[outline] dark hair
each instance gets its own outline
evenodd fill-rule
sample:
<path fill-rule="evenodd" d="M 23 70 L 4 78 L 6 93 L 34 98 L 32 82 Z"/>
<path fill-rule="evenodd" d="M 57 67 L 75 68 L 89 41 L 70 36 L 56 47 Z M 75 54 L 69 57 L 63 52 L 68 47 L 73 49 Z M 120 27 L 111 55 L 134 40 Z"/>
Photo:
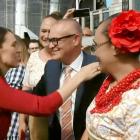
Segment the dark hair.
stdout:
<path fill-rule="evenodd" d="M 39 40 L 34 39 L 30 39 L 30 42 L 28 43 L 39 43 Z"/>
<path fill-rule="evenodd" d="M 30 40 L 30 36 L 29 36 L 28 32 L 24 32 L 24 38 L 28 39 L 29 40 Z"/>
<path fill-rule="evenodd" d="M 55 19 L 56 20 L 61 20 L 63 16 L 62 15 L 60 12 L 56 11 L 55 11 L 50 14 L 44 17 L 45 18 L 49 18 L 50 17 Z"/>
<path fill-rule="evenodd" d="M 39 41 L 39 40 L 34 39 L 30 39 L 29 45 L 31 43 L 38 43 L 40 49 L 43 48 Z M 28 48 L 29 50 L 29 46 L 28 44 Z"/>
<path fill-rule="evenodd" d="M 60 12 L 56 11 L 53 12 L 49 15 L 52 16 L 54 19 L 59 20 L 63 18 L 62 14 Z"/>
<path fill-rule="evenodd" d="M 2 47 L 2 45 L 5 40 L 5 35 L 9 32 L 13 33 L 12 32 L 10 29 L 9 29 L 2 27 L 0 27 L 0 47 Z"/>

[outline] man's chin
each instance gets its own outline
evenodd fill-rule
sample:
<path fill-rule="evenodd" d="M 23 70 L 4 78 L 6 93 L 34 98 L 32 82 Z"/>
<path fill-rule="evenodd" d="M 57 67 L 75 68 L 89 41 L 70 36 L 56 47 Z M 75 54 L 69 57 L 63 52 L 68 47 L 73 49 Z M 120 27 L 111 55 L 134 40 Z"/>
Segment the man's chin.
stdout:
<path fill-rule="evenodd" d="M 52 57 L 50 57 L 54 60 L 60 60 L 60 57 L 56 55 L 52 55 Z"/>

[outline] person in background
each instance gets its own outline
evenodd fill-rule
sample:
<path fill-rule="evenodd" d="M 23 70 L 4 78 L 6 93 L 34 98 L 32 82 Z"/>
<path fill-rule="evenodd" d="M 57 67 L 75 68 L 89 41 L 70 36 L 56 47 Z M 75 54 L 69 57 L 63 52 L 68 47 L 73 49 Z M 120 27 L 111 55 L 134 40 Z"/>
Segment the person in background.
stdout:
<path fill-rule="evenodd" d="M 90 54 L 91 54 L 91 51 L 94 37 L 93 34 L 92 29 L 91 31 L 89 27 L 84 27 L 82 30 L 82 36 L 83 34 L 82 39 L 82 48 L 81 49 L 86 52 Z"/>
<path fill-rule="evenodd" d="M 31 54 L 31 55 L 27 63 L 26 71 L 25 72 L 25 76 L 23 82 L 23 87 L 22 89 L 26 91 L 31 91 L 36 85 L 41 78 L 42 74 L 44 73 L 44 69 L 45 65 L 49 59 L 51 59 L 50 51 L 47 45 L 47 40 L 50 32 L 50 28 L 54 25 L 52 24 L 56 23 L 58 19 L 59 20 L 58 11 L 57 14 L 53 13 L 52 14 L 47 16 L 44 18 L 40 27 L 39 38 L 39 42 L 42 49 Z M 31 140 L 46 140 L 48 137 L 48 132 L 47 134 L 48 125 L 47 127 L 48 122 L 47 117 L 38 117 L 30 116 L 29 119 L 29 124 L 30 136 Z M 26 115 L 21 115 L 20 118 L 20 122 L 19 135 L 21 135 L 21 132 L 26 131 L 27 127 L 25 122 L 27 122 Z"/>
<path fill-rule="evenodd" d="M 100 62 L 101 71 L 110 74 L 103 83 L 97 95 L 87 110 L 86 121 L 86 130 L 83 136 L 83 140 L 116 140 L 140 140 L 140 62 L 138 58 L 140 53 L 140 11 L 130 10 L 128 11 L 124 11 L 119 14 L 114 15 L 110 17 L 101 23 L 97 29 L 95 35 L 95 46 L 93 46 L 95 50 L 95 54 L 98 58 Z"/>
<path fill-rule="evenodd" d="M 16 36 L 16 42 L 17 52 L 16 52 L 20 59 L 19 65 L 15 68 L 10 68 L 6 74 L 5 77 L 7 83 L 12 87 L 17 89 L 21 89 L 22 87 L 22 83 L 24 76 L 25 72 L 25 68 L 27 61 L 28 57 L 28 53 L 26 45 L 24 41 L 18 36 Z M 17 112 L 14 112 L 12 113 L 11 122 L 7 136 L 7 140 L 18 140 L 18 130 L 19 124 L 18 120 L 19 122 L 19 117 Z"/>
<path fill-rule="evenodd" d="M 13 111 L 18 112 L 35 115 L 42 115 L 47 116 L 53 114 L 64 101 L 72 94 L 73 90 L 78 87 L 80 83 L 90 79 L 95 76 L 99 74 L 100 74 L 99 65 L 99 63 L 94 63 L 88 66 L 83 68 L 74 78 L 69 79 L 69 81 L 59 89 L 58 89 L 51 94 L 47 96 L 41 97 L 33 95 L 23 91 L 19 90 L 13 88 L 8 85 L 4 78 L 4 76 L 10 68 L 14 68 L 14 67 L 18 66 L 20 59 L 19 55 L 17 54 L 16 39 L 14 34 L 8 29 L 1 27 L 0 28 L 0 92 L 0 107 L 1 111 L 0 116 L 0 140 L 2 140 L 6 139 L 7 132 L 10 124 L 11 115 L 10 111 L 15 112 Z M 42 91 L 42 95 L 43 93 L 45 91 Z M 24 139 L 23 136 L 22 139 Z"/>
<path fill-rule="evenodd" d="M 30 41 L 28 47 L 28 51 L 31 56 L 31 52 L 32 53 L 36 51 L 40 50 L 39 41 L 35 39 L 30 39 Z"/>
<path fill-rule="evenodd" d="M 50 15 L 53 17 L 58 20 L 63 18 L 62 14 L 58 11 L 53 11 Z"/>
<path fill-rule="evenodd" d="M 65 67 L 69 66 L 69 67 L 72 71 L 70 76 L 75 77 L 75 74 L 80 71 L 81 67 L 82 67 L 90 63 L 95 62 L 97 61 L 95 56 L 92 56 L 82 52 L 81 49 L 82 30 L 78 22 L 72 19 L 63 19 L 61 20 L 60 20 L 52 26 L 49 36 L 48 41 L 49 48 L 51 51 L 51 55 L 53 60 L 49 60 L 45 67 L 44 74 L 41 79 L 37 85 L 33 90 L 33 93 L 37 93 L 35 94 L 40 95 L 41 91 L 46 91 L 46 93 L 50 93 L 50 92 L 55 90 L 63 85 L 65 80 L 64 81 L 65 75 Z M 85 119 L 86 109 L 89 104 L 91 100 L 96 94 L 101 83 L 104 78 L 103 75 L 100 75 L 85 83 L 73 92 L 72 97 L 71 95 L 70 100 L 72 104 L 69 104 L 70 112 L 72 114 L 71 118 L 69 122 L 72 127 L 71 131 L 66 130 L 62 129 L 62 114 L 61 110 L 63 110 L 62 108 L 55 114 L 50 117 L 49 118 L 49 140 L 53 140 L 57 139 L 58 140 L 67 138 L 79 140 L 80 139 L 85 128 Z M 63 138 L 61 133 L 65 134 L 68 133 L 67 137 Z"/>
<path fill-rule="evenodd" d="M 84 27 L 82 30 L 82 35 L 85 36 L 93 36 L 93 32 L 92 31 L 89 27 Z"/>
<path fill-rule="evenodd" d="M 21 39 L 25 42 L 27 49 L 28 49 L 30 41 L 30 37 L 28 33 L 29 32 L 24 32 L 24 37 Z M 28 55 L 29 56 L 30 56 L 29 52 Z"/>

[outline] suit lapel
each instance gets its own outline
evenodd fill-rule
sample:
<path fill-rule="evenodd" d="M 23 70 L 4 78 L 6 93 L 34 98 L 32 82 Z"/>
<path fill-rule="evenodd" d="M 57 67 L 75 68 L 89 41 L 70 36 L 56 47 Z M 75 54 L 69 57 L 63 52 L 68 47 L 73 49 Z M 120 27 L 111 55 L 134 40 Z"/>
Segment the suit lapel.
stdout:
<path fill-rule="evenodd" d="M 79 108 L 83 94 L 84 93 L 85 85 L 86 84 L 82 83 L 77 90 L 75 102 L 75 110 L 76 112 Z M 82 67 L 93 62 L 96 62 L 97 61 L 95 56 L 92 56 L 85 53 L 83 53 L 83 58 Z"/>
<path fill-rule="evenodd" d="M 50 60 L 50 64 L 48 61 L 47 74 L 47 85 L 48 83 L 47 88 L 48 93 L 50 93 L 54 91 L 59 88 L 59 83 L 60 79 L 59 81 L 60 78 L 62 66 L 60 62 L 58 61 L 56 61 L 52 60 L 51 62 Z"/>

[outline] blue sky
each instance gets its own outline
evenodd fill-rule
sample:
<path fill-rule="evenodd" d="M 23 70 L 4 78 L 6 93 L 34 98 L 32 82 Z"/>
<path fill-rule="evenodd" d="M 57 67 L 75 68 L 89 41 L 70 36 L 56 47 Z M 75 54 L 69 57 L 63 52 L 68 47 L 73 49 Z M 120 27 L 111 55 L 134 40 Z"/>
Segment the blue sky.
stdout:
<path fill-rule="evenodd" d="M 112 1 L 113 0 L 106 0 L 107 7 L 109 7 L 111 5 Z"/>

